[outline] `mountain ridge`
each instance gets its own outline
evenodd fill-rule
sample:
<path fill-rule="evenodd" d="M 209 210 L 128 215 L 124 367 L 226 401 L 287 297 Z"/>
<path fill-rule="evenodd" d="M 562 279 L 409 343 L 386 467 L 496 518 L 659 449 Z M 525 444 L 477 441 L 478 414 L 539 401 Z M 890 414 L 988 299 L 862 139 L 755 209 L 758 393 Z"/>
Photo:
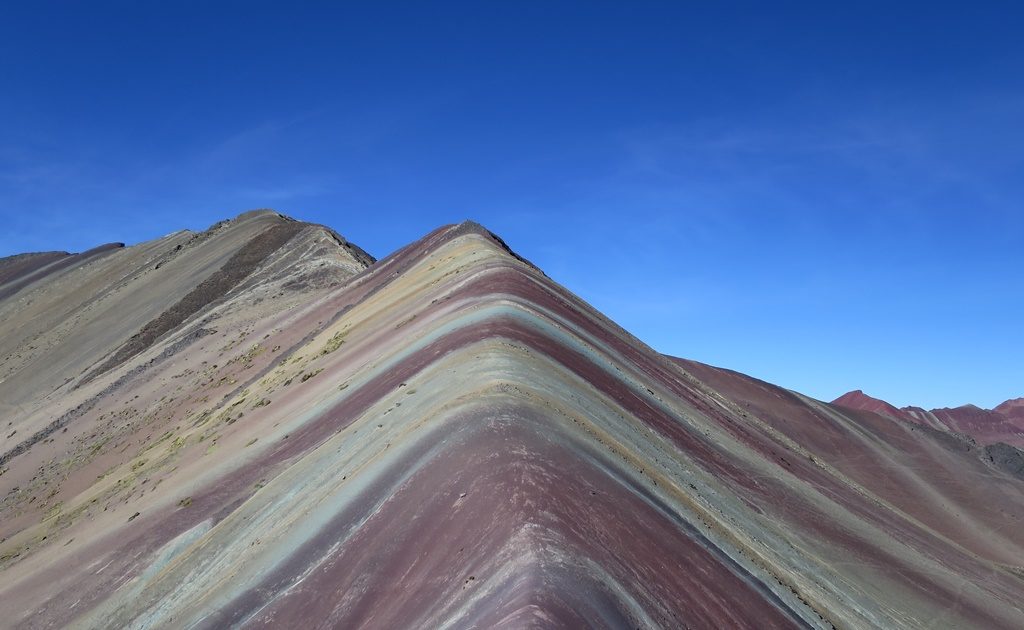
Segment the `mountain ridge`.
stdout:
<path fill-rule="evenodd" d="M 890 418 L 913 423 L 949 432 L 967 435 L 986 445 L 1003 442 L 1020 448 L 1024 446 L 1024 398 L 1009 399 L 990 410 L 971 404 L 927 410 L 916 406 L 898 408 L 883 400 L 869 396 L 860 390 L 853 390 L 833 400 L 831 404 L 847 408 L 873 412 Z"/>
<path fill-rule="evenodd" d="M 841 400 L 848 399 L 850 404 L 856 404 L 856 399 L 862 397 L 870 400 L 867 404 L 879 403 L 897 410 L 918 410 L 931 412 L 946 411 L 961 409 L 974 409 L 991 412 L 997 412 L 1007 416 L 1010 411 L 1015 413 L 1018 408 L 1024 409 L 1024 397 L 1014 398 L 1009 399 L 991 408 L 985 408 L 972 403 L 966 403 L 952 407 L 939 407 L 928 410 L 920 406 L 912 405 L 897 407 L 886 401 L 869 395 L 860 389 L 854 389 L 830 401 L 834 404 L 840 404 Z"/>

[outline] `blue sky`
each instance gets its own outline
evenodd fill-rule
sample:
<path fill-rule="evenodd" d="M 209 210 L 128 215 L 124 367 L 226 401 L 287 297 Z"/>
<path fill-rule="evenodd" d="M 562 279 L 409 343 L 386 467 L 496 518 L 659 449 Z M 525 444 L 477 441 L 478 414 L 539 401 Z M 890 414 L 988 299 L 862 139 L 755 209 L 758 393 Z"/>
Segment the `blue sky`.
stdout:
<path fill-rule="evenodd" d="M 363 7 L 321 3 L 39 3 L 5 6 L 0 40 L 0 255 L 29 250 L 79 250 L 112 240 L 136 242 L 186 227 L 198 229 L 247 209 L 269 206 L 299 218 L 329 224 L 379 257 L 441 224 L 473 217 L 504 237 L 511 246 L 658 350 L 735 369 L 827 400 L 856 387 L 900 405 L 951 406 L 971 402 L 987 407 L 1024 394 L 1024 14 L 1014 3 L 607 3 L 369 3 Z"/>

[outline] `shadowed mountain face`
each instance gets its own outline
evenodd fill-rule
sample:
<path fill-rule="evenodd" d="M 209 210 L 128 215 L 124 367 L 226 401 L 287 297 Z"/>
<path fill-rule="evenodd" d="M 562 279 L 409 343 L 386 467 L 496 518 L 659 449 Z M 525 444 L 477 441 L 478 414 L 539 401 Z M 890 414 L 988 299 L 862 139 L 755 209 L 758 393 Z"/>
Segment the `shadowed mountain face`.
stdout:
<path fill-rule="evenodd" d="M 502 241 L 473 223 L 444 227 L 377 263 L 327 229 L 264 212 L 244 215 L 201 234 L 179 233 L 145 244 L 96 254 L 44 275 L 38 271 L 68 257 L 0 261 L 2 345 L 0 400 L 5 401 L 0 546 L 0 619 L 15 627 L 369 627 L 374 628 L 509 627 L 949 627 L 1016 628 L 1024 626 L 1024 480 L 1012 467 L 1015 449 L 980 458 L 975 447 L 944 432 L 814 400 L 735 373 L 657 354 L 508 250 Z"/>

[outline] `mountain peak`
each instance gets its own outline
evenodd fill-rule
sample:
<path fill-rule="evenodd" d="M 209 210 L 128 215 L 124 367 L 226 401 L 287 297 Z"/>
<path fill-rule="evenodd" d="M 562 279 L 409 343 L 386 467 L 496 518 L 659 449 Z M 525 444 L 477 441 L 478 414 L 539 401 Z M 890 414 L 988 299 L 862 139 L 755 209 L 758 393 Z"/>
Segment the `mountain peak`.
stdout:
<path fill-rule="evenodd" d="M 900 410 L 886 401 L 868 395 L 861 390 L 857 389 L 846 393 L 832 401 L 832 404 L 852 409 L 874 412 L 896 418 L 901 416 Z"/>

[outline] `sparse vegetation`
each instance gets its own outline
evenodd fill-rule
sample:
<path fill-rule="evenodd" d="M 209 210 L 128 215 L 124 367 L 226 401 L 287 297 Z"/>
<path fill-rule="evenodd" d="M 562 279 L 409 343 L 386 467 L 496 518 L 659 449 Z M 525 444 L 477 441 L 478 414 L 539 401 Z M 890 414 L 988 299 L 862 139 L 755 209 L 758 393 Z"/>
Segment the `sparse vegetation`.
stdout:
<path fill-rule="evenodd" d="M 301 378 L 301 382 L 305 382 L 312 378 L 313 378 L 323 371 L 322 367 L 321 369 L 316 370 L 312 372 L 302 374 Z"/>
<path fill-rule="evenodd" d="M 332 353 L 338 349 L 344 344 L 347 331 L 341 331 L 334 334 L 327 342 L 321 350 L 321 355 L 326 355 Z"/>

